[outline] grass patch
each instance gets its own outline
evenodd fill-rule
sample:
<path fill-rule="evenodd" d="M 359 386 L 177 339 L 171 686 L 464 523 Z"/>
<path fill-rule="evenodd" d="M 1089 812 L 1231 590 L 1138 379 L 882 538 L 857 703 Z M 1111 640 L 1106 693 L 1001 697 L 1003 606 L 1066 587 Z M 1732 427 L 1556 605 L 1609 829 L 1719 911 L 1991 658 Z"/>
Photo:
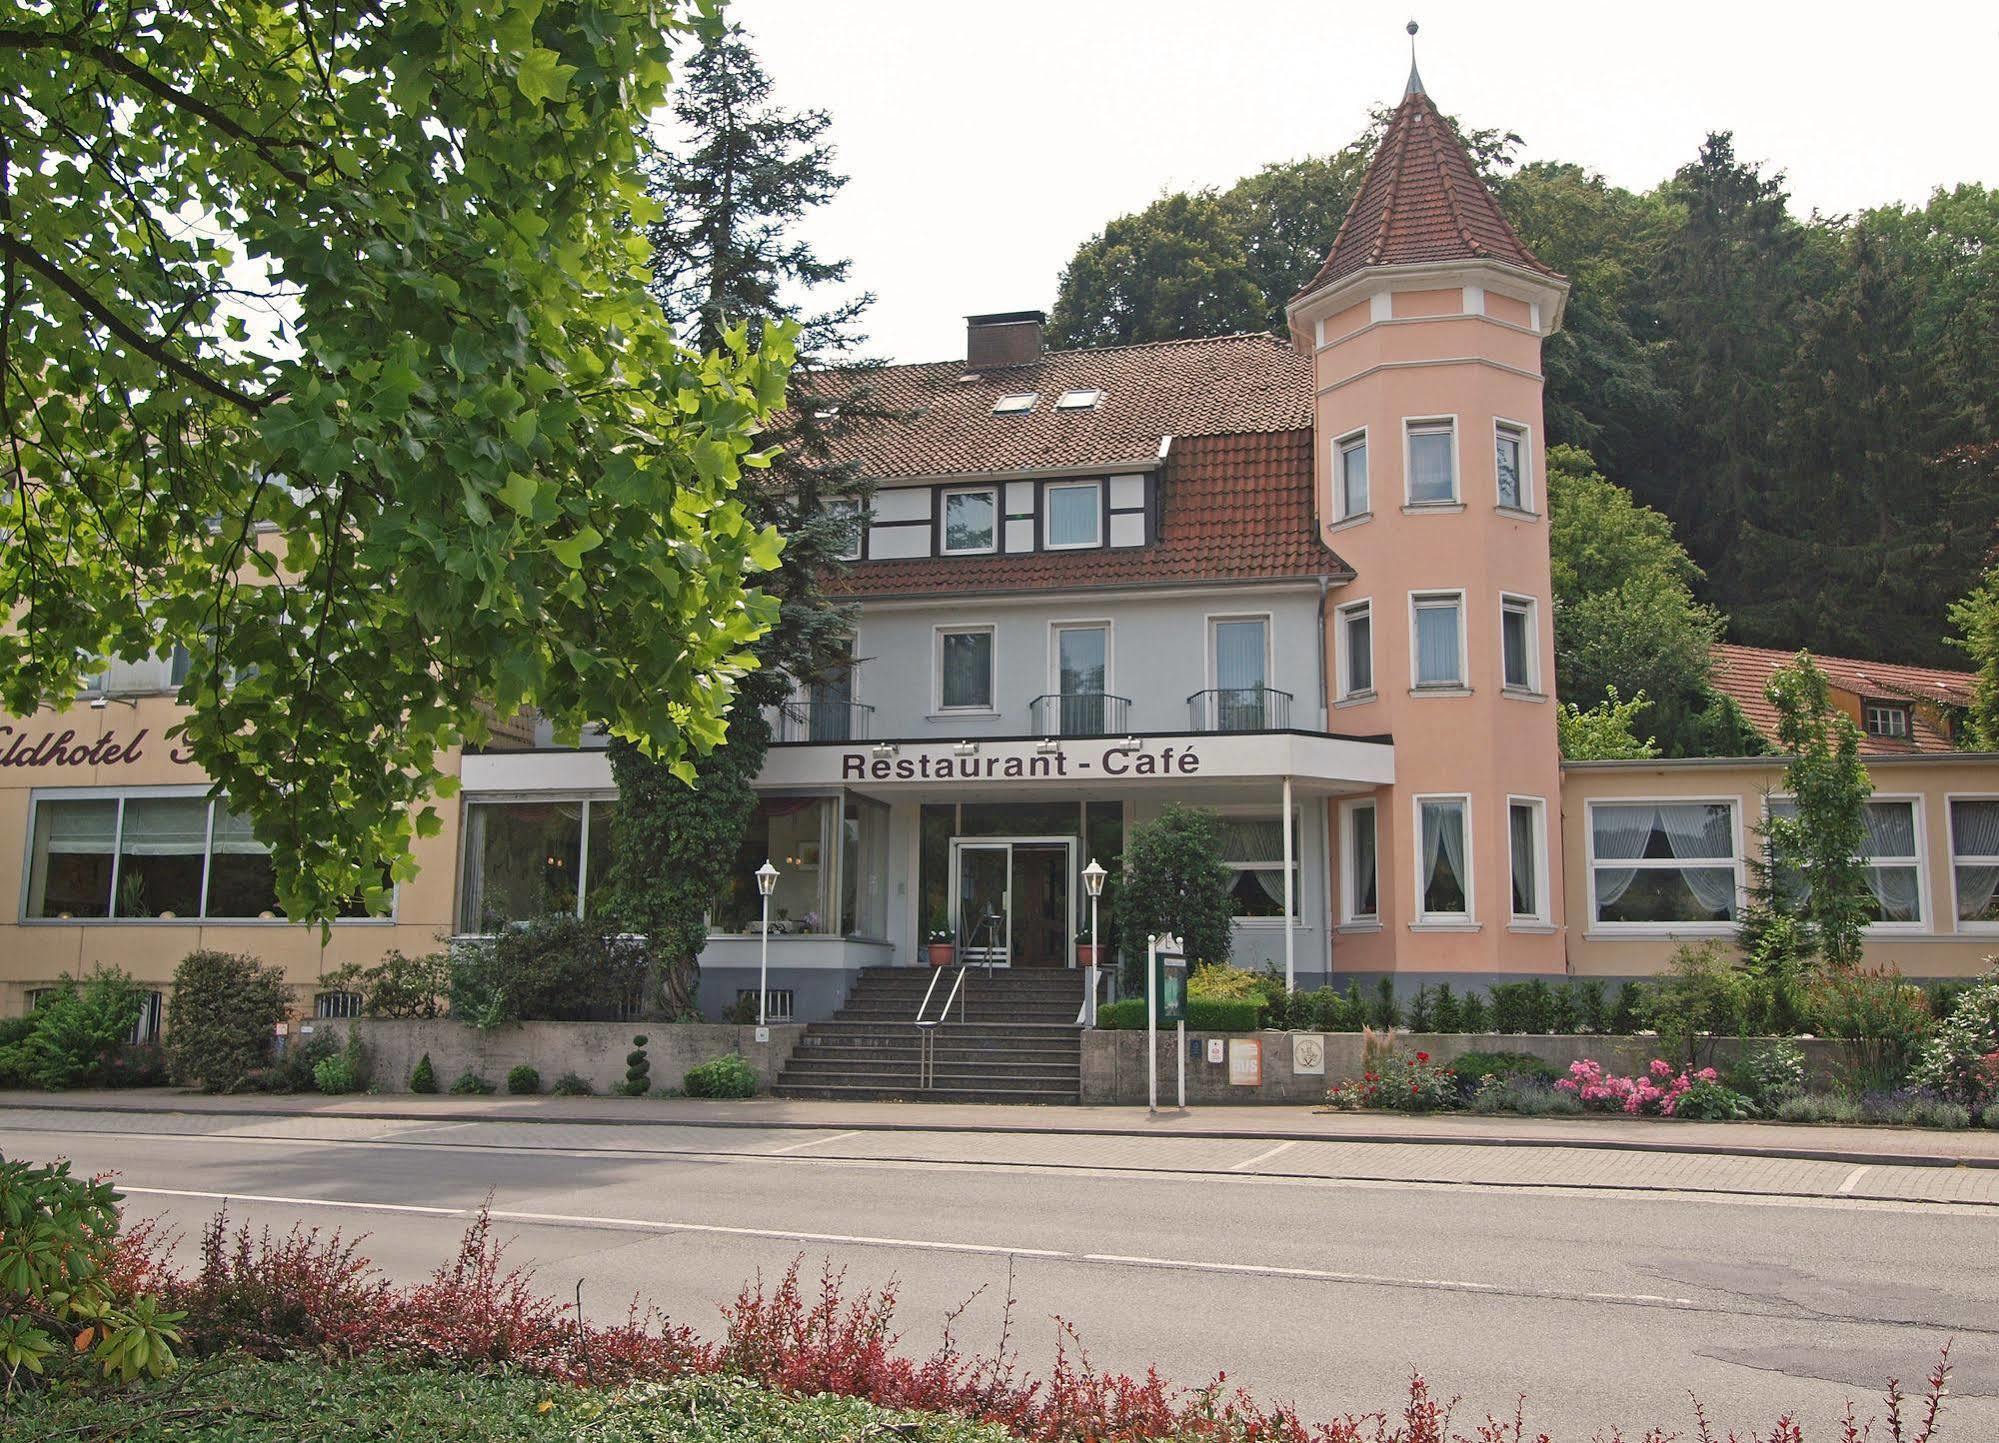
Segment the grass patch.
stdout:
<path fill-rule="evenodd" d="M 409 1371 L 361 1365 L 327 1366 L 300 1361 L 267 1363 L 234 1354 L 135 1390 L 30 1393 L 16 1400 L 8 1420 L 9 1437 L 117 1438 L 122 1443 L 386 1443 L 390 1440 L 449 1439 L 456 1443 L 551 1443 L 584 1437 L 606 1443 L 831 1443 L 873 1438 L 922 1443 L 1013 1443 L 1013 1435 L 999 1428 L 941 1415 L 885 1409 L 854 1398 L 789 1396 L 740 1377 L 704 1376 L 594 1391 L 541 1381 L 515 1373 L 477 1373 L 433 1368 Z"/>

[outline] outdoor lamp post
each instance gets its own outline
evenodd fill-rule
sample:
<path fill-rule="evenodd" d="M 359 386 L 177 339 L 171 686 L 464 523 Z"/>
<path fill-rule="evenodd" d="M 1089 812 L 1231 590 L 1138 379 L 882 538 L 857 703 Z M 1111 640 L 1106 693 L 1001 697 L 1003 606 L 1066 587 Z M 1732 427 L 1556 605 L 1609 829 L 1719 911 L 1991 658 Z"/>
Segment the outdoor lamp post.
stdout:
<path fill-rule="evenodd" d="M 779 873 L 768 858 L 754 875 L 762 898 L 762 922 L 758 1009 L 758 1028 L 766 1026 L 766 1006 L 768 994 L 767 976 L 768 972 L 768 944 L 770 900 Z"/>
<path fill-rule="evenodd" d="M 1087 992 L 1086 1023 L 1094 1029 L 1097 1021 L 1098 961 L 1099 957 L 1098 926 L 1098 905 L 1107 873 L 1093 857 L 1081 874 L 1090 900 L 1091 924 L 1091 951 L 1086 988 Z"/>

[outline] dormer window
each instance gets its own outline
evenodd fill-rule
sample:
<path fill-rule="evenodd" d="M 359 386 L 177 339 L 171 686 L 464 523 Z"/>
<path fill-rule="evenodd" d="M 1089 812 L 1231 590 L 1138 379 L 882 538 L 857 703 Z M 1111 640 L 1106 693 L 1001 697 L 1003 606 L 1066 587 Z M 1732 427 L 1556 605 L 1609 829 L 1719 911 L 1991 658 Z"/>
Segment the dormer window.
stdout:
<path fill-rule="evenodd" d="M 1869 735 L 1888 739 L 1907 740 L 1911 731 L 1909 707 L 1905 704 L 1869 701 L 1864 705 L 1864 726 Z"/>
<path fill-rule="evenodd" d="M 1038 393 L 1011 393 L 1000 396 L 993 404 L 992 413 L 997 415 L 1026 413 L 1032 410 L 1038 397 Z"/>
<path fill-rule="evenodd" d="M 943 549 L 944 554 L 976 554 L 993 552 L 996 548 L 997 492 L 993 487 L 945 491 L 942 501 Z"/>
<path fill-rule="evenodd" d="M 1070 389 L 1061 393 L 1055 404 L 1056 410 L 1093 409 L 1100 403 L 1103 392 L 1098 389 Z"/>

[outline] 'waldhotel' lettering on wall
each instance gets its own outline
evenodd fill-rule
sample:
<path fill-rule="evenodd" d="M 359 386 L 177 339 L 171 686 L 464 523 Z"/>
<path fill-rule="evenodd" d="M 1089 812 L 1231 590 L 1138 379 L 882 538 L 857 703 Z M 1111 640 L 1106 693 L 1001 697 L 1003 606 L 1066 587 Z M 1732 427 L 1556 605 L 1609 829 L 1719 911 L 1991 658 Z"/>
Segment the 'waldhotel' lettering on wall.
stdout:
<path fill-rule="evenodd" d="M 1111 745 L 1094 758 L 1058 751 L 1027 756 L 931 755 L 880 757 L 853 750 L 841 754 L 842 781 L 964 780 L 1066 778 L 1092 773 L 1116 777 L 1193 776 L 1200 771 L 1201 759 L 1194 747 L 1128 750 L 1123 745 Z"/>
<path fill-rule="evenodd" d="M 27 732 L 16 734 L 12 726 L 0 724 L 0 744 L 11 735 L 13 739 L 0 754 L 0 767 L 18 767 L 108 765 L 132 764 L 142 759 L 141 745 L 151 729 L 141 729 L 127 742 L 119 742 L 115 732 L 107 732 L 94 741 L 77 741 L 75 730 L 47 731 L 31 745 Z M 169 750 L 169 760 L 179 764 L 189 763 L 193 758 L 176 747 Z"/>

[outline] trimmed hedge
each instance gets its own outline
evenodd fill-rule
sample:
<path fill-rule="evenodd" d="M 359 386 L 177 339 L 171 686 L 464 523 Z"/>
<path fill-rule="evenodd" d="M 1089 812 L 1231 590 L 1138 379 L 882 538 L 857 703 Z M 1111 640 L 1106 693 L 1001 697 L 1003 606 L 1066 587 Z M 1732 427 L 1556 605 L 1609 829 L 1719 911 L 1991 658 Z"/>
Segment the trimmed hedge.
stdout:
<path fill-rule="evenodd" d="M 1235 1000 L 1213 999 L 1189 999 L 1186 1010 L 1188 1030 L 1200 1032 L 1239 1032 L 1260 1030 L 1263 1007 L 1261 998 Z M 1108 1030 L 1145 1030 L 1147 1016 L 1145 999 L 1140 996 L 1101 1006 L 1098 1010 L 1098 1028 Z"/>

